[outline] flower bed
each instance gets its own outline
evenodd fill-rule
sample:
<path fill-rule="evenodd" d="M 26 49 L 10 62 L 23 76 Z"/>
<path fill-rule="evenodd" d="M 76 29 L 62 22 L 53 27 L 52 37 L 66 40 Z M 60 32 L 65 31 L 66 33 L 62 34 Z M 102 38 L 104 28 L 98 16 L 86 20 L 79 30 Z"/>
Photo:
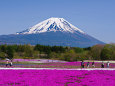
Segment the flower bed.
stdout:
<path fill-rule="evenodd" d="M 0 86 L 115 86 L 115 71 L 113 70 L 89 70 L 91 71 L 85 70 L 0 70 Z"/>

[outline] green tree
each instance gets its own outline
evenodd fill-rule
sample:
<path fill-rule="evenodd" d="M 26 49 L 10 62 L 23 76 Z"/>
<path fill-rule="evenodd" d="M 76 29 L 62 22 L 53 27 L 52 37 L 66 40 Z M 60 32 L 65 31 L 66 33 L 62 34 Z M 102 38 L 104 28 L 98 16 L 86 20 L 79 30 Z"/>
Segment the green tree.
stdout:
<path fill-rule="evenodd" d="M 83 48 L 75 47 L 74 50 L 76 53 L 82 53 L 84 51 Z"/>
<path fill-rule="evenodd" d="M 72 61 L 76 60 L 75 57 L 76 59 L 76 54 L 74 50 L 73 49 L 69 50 L 69 51 L 64 53 L 64 55 L 62 59 L 66 61 Z"/>
<path fill-rule="evenodd" d="M 5 53 L 4 52 L 0 52 L 0 59 L 5 59 Z"/>
<path fill-rule="evenodd" d="M 101 59 L 104 60 L 112 60 L 112 57 L 114 53 L 113 46 L 114 45 L 108 44 L 106 45 L 105 45 L 101 53 Z"/>
<path fill-rule="evenodd" d="M 33 57 L 33 48 L 32 47 L 28 45 L 24 45 L 24 56 L 27 57 Z"/>
<path fill-rule="evenodd" d="M 104 47 L 104 45 L 93 45 L 95 46 L 91 47 L 91 51 L 90 52 L 92 53 L 90 53 L 93 59 L 96 60 L 100 60 L 101 59 L 100 55 L 101 57 L 101 52 Z"/>
<path fill-rule="evenodd" d="M 6 54 L 7 46 L 8 45 L 2 45 L 0 46 L 1 52 L 5 52 Z"/>
<path fill-rule="evenodd" d="M 56 59 L 54 58 L 59 58 L 59 53 L 51 52 L 49 56 L 51 58 Z"/>
<path fill-rule="evenodd" d="M 14 55 L 14 51 L 12 47 L 11 46 L 7 46 L 7 51 L 6 52 L 9 59 L 12 59 Z"/>

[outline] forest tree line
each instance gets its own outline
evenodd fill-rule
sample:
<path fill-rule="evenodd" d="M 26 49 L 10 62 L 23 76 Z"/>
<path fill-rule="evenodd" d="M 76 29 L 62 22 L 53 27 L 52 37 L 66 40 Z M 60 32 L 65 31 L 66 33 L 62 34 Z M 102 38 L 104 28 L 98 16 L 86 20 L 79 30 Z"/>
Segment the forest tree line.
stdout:
<path fill-rule="evenodd" d="M 4 59 L 6 58 L 13 59 L 17 58 L 30 59 L 39 59 L 43 58 L 48 59 L 55 59 L 68 61 L 72 61 L 87 60 L 115 60 L 115 44 L 98 45 L 92 46 L 93 47 L 84 48 L 74 47 L 70 47 L 54 46 L 46 46 L 37 44 L 37 45 L 34 46 L 30 45 L 0 45 L 0 59 Z"/>

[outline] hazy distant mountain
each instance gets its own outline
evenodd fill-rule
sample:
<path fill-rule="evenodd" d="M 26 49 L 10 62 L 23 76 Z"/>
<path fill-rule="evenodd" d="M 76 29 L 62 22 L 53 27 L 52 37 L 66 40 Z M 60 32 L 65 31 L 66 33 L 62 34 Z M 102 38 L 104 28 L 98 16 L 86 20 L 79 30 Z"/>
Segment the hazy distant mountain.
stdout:
<path fill-rule="evenodd" d="M 64 19 L 62 18 L 56 18 L 52 17 L 54 18 L 50 18 L 42 22 L 35 25 L 29 29 L 19 32 L 15 33 L 17 34 L 9 35 L 4 35 L 0 36 L 0 41 L 5 42 L 11 44 L 29 44 L 36 45 L 34 44 L 50 45 L 64 46 L 81 47 L 87 47 L 92 46 L 96 44 L 104 44 L 104 43 L 90 36 L 81 30 L 74 26 Z"/>

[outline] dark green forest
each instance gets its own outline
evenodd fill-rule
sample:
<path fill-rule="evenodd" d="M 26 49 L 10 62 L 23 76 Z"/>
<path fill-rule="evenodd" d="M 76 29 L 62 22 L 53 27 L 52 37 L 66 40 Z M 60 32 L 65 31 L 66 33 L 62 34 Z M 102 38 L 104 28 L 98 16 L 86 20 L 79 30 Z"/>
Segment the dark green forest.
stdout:
<path fill-rule="evenodd" d="M 37 44 L 37 45 L 34 46 L 30 45 L 0 45 L 0 59 L 4 59 L 6 58 L 13 59 L 17 58 L 30 59 L 55 59 L 60 60 L 71 61 L 88 60 L 115 60 L 115 44 L 98 45 L 97 45 L 90 47 L 84 48 L 74 47 L 70 47 L 54 46 L 46 46 Z"/>

